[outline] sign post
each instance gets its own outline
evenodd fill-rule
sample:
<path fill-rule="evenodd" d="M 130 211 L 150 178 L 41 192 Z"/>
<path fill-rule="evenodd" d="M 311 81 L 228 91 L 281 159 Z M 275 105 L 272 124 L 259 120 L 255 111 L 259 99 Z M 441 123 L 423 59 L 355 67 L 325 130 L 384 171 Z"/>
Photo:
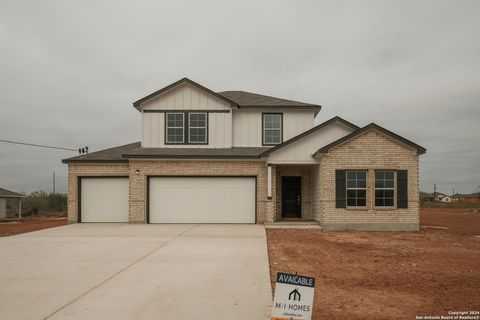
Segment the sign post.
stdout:
<path fill-rule="evenodd" d="M 305 276 L 278 272 L 276 278 L 276 282 L 271 319 L 274 320 L 311 320 L 315 283 L 315 278 Z"/>

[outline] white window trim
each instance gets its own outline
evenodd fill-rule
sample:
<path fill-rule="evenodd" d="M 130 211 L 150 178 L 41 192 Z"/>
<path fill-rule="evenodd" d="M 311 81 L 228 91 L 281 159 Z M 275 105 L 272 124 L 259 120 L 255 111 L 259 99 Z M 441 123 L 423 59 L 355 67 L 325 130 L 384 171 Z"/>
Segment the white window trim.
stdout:
<path fill-rule="evenodd" d="M 265 113 L 263 114 L 262 115 L 263 126 L 262 139 L 262 144 L 265 145 L 276 145 L 282 143 L 283 129 L 283 117 L 282 113 Z M 278 129 L 266 128 L 265 121 L 266 116 L 270 116 L 268 115 L 276 115 L 280 117 L 280 126 Z M 265 140 L 265 132 L 267 131 L 279 131 L 279 142 L 267 143 Z"/>
<path fill-rule="evenodd" d="M 165 118 L 166 129 L 165 131 L 166 137 L 165 141 L 170 144 L 181 144 L 185 143 L 185 114 L 180 112 L 169 112 L 165 114 L 166 120 Z M 168 129 L 177 129 L 181 128 L 183 133 L 181 142 L 177 141 L 169 141 L 168 136 Z M 177 114 L 182 115 L 183 125 L 182 127 L 173 127 L 168 125 L 168 116 L 171 115 L 176 115 L 174 114 L 179 115 Z"/>
<path fill-rule="evenodd" d="M 373 196 L 373 203 L 375 208 L 382 209 L 392 209 L 396 208 L 397 192 L 397 187 L 396 189 L 397 181 L 397 174 L 396 170 L 393 170 L 382 169 L 378 170 L 374 170 L 374 182 L 373 191 L 374 189 Z M 377 188 L 376 185 L 376 178 L 375 173 L 378 172 L 393 172 L 394 174 L 393 184 L 393 188 Z M 391 206 L 377 206 L 376 203 L 376 197 L 375 192 L 378 190 L 392 190 L 394 191 L 393 200 L 393 205 Z"/>
<path fill-rule="evenodd" d="M 345 194 L 346 208 L 351 209 L 363 209 L 367 208 L 368 202 L 368 171 L 366 170 L 356 170 L 352 169 L 354 170 L 346 170 L 345 173 L 345 182 L 346 192 Z M 349 188 L 348 185 L 348 172 L 365 172 L 365 188 Z M 348 203 L 348 191 L 351 190 L 365 190 L 365 205 L 363 206 L 349 206 Z"/>
<path fill-rule="evenodd" d="M 207 143 L 208 139 L 207 134 L 208 136 L 208 113 L 202 112 L 191 112 L 189 113 L 188 114 L 188 142 L 191 144 L 203 144 Z M 190 126 L 190 118 L 192 114 L 201 114 L 205 115 L 205 126 L 201 127 L 198 127 Z M 204 141 L 198 141 L 192 142 L 190 138 L 190 129 L 205 129 L 205 132 Z"/>

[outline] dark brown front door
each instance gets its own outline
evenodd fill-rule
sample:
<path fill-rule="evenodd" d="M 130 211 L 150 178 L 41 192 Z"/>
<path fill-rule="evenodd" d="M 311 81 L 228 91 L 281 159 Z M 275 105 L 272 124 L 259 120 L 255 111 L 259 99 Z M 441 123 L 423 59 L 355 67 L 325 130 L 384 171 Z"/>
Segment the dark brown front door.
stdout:
<path fill-rule="evenodd" d="M 282 177 L 282 218 L 301 218 L 301 177 Z"/>

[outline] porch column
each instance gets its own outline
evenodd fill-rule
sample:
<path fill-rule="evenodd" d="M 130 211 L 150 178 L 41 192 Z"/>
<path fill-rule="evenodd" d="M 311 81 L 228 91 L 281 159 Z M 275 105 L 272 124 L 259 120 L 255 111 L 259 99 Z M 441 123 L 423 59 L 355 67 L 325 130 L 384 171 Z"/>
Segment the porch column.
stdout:
<path fill-rule="evenodd" d="M 19 198 L 19 203 L 18 214 L 18 218 L 21 219 L 22 217 L 22 198 Z"/>
<path fill-rule="evenodd" d="M 272 197 L 272 169 L 270 165 L 268 165 L 267 168 L 267 196 L 270 200 Z"/>

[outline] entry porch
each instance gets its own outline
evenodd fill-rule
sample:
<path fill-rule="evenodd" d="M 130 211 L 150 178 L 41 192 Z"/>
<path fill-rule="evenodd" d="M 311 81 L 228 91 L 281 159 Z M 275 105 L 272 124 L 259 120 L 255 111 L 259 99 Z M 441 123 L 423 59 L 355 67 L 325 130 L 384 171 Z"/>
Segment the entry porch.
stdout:
<path fill-rule="evenodd" d="M 272 222 L 304 222 L 317 222 L 319 218 L 320 190 L 318 181 L 319 175 L 319 164 L 270 164 L 267 166 L 268 174 L 268 191 L 267 197 L 273 212 L 273 217 Z"/>

